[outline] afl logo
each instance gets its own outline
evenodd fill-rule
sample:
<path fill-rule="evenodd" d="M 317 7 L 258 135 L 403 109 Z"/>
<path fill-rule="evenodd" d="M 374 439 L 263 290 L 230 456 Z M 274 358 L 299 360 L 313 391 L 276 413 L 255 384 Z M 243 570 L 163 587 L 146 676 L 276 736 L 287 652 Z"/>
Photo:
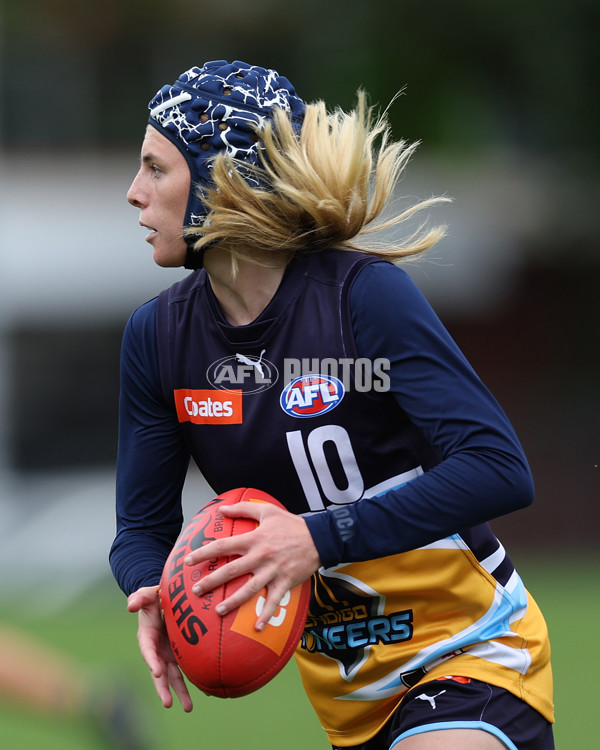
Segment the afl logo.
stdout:
<path fill-rule="evenodd" d="M 344 386 L 337 378 L 331 376 L 318 374 L 319 375 L 307 375 L 299 377 L 290 382 L 283 391 L 280 398 L 280 403 L 283 410 L 291 416 L 302 418 L 319 416 L 332 410 L 340 403 L 344 395 Z"/>
<path fill-rule="evenodd" d="M 206 373 L 207 379 L 213 387 L 225 391 L 234 391 L 241 390 L 244 395 L 262 392 L 272 387 L 277 381 L 279 374 L 275 365 L 264 358 L 265 350 L 262 350 L 259 357 L 251 357 L 240 354 L 223 358 L 211 364 Z"/>

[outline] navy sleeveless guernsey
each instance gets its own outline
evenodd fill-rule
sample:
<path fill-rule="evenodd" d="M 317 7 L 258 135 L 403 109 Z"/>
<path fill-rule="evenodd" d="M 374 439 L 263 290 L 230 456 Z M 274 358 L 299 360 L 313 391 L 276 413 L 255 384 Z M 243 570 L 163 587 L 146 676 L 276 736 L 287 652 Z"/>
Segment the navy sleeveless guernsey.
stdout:
<path fill-rule="evenodd" d="M 188 448 L 204 477 L 217 493 L 239 486 L 254 486 L 271 494 L 296 514 L 322 510 L 332 504 L 347 504 L 408 479 L 438 462 L 431 449 L 385 388 L 385 361 L 373 372 L 372 363 L 358 360 L 352 333 L 348 296 L 353 279 L 362 267 L 375 259 L 362 253 L 331 251 L 295 259 L 290 265 L 273 300 L 256 321 L 244 327 L 231 327 L 222 317 L 204 271 L 194 273 L 161 294 L 158 303 L 158 333 L 161 379 L 166 398 L 175 405 Z"/>

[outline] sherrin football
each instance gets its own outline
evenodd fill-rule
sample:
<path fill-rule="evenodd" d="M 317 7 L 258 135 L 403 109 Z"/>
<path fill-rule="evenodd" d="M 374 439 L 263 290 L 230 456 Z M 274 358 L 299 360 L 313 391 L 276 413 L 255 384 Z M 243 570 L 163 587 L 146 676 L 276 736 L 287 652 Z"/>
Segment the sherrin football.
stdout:
<path fill-rule="evenodd" d="M 249 574 L 233 580 L 202 596 L 192 593 L 192 586 L 204 575 L 217 569 L 229 561 L 230 557 L 215 558 L 195 566 L 184 565 L 184 559 L 190 552 L 211 541 L 245 533 L 256 528 L 257 522 L 248 518 L 227 518 L 220 511 L 221 507 L 244 501 L 272 504 L 283 507 L 276 499 L 264 492 L 250 488 L 239 488 L 221 494 L 203 507 L 183 530 L 165 564 L 159 588 L 159 594 L 167 632 L 173 652 L 182 671 L 193 684 L 206 694 L 224 698 L 244 696 L 262 687 L 281 671 L 290 659 L 301 638 L 307 617 L 310 592 L 310 581 L 295 587 L 284 596 L 278 609 L 262 631 L 255 630 L 255 622 L 264 604 L 265 590 L 223 617 L 215 612 L 216 606 L 248 580 Z"/>

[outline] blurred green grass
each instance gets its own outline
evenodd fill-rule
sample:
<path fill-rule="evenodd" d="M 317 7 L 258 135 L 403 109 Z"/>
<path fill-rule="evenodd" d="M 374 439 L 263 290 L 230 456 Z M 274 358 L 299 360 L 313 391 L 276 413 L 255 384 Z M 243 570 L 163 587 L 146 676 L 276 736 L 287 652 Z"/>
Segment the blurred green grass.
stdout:
<path fill-rule="evenodd" d="M 4 623 L 15 626 L 75 659 L 92 675 L 121 674 L 141 702 L 152 750 L 173 750 L 188 746 L 228 750 L 239 747 L 255 750 L 285 746 L 287 750 L 326 750 L 329 745 L 303 692 L 295 665 L 291 663 L 275 680 L 253 695 L 233 700 L 211 699 L 195 691 L 195 710 L 186 716 L 178 705 L 166 711 L 159 702 L 137 648 L 136 635 L 136 618 L 126 612 L 124 597 L 109 579 L 60 612 L 32 614 L 31 608 L 0 599 L 0 618 Z M 600 599 L 597 594 L 600 560 L 596 557 L 561 552 L 554 557 L 512 556 L 527 586 L 539 603 L 548 621 L 552 642 L 557 716 L 556 743 L 558 750 L 574 747 L 591 750 L 596 747 L 594 712 L 600 698 L 600 689 L 594 675 L 600 655 L 596 630 L 600 617 Z M 0 706 L 0 736 L 5 750 L 99 750 L 103 748 L 83 721 L 38 716 L 13 706 Z"/>

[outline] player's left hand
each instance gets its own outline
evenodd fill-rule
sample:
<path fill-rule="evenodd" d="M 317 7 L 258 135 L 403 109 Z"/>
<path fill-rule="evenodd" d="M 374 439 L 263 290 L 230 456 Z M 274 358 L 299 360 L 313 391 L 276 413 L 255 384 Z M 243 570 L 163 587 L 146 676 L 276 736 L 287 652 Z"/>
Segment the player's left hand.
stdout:
<path fill-rule="evenodd" d="M 218 606 L 216 611 L 223 616 L 266 588 L 265 604 L 256 622 L 256 628 L 261 631 L 277 610 L 281 600 L 290 589 L 308 579 L 321 565 L 319 555 L 305 521 L 301 517 L 266 503 L 240 502 L 230 506 L 221 506 L 220 511 L 226 516 L 232 518 L 241 517 L 254 519 L 259 525 L 251 532 L 213 541 L 195 550 L 185 558 L 185 564 L 192 565 L 218 557 L 237 556 L 232 560 L 205 577 L 194 586 L 194 593 L 204 595 L 221 585 L 246 574 L 252 574 L 248 581 Z"/>
<path fill-rule="evenodd" d="M 156 691 L 166 709 L 173 705 L 171 687 L 179 699 L 185 712 L 191 712 L 193 705 L 189 691 L 171 648 L 161 611 L 158 594 L 157 587 L 142 587 L 128 596 L 127 607 L 129 611 L 138 613 L 138 641 L 141 653 L 150 670 Z"/>

